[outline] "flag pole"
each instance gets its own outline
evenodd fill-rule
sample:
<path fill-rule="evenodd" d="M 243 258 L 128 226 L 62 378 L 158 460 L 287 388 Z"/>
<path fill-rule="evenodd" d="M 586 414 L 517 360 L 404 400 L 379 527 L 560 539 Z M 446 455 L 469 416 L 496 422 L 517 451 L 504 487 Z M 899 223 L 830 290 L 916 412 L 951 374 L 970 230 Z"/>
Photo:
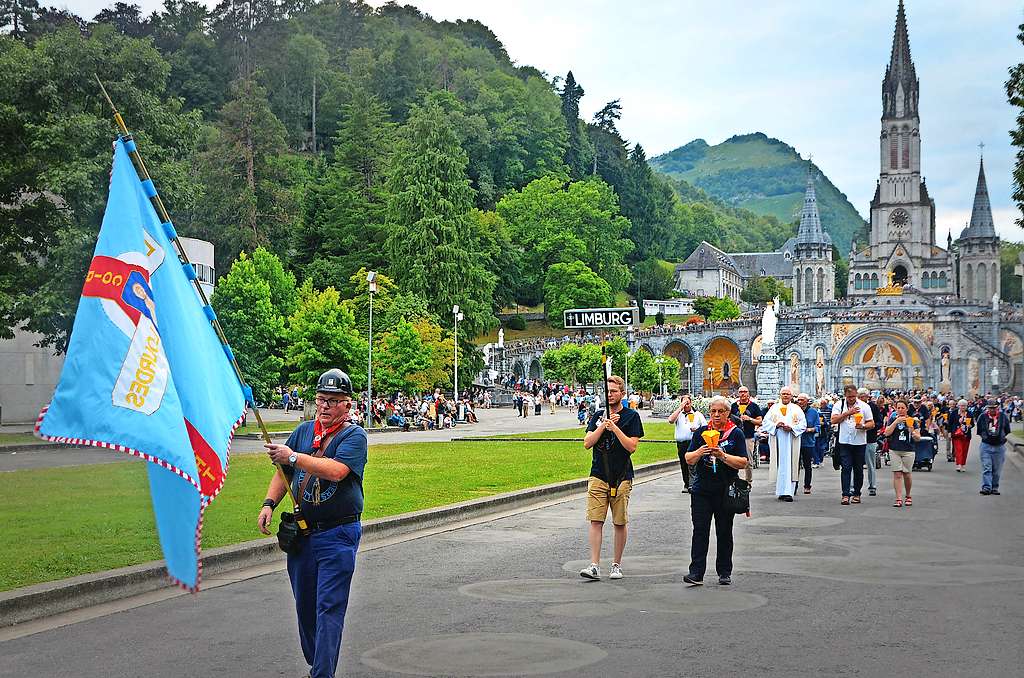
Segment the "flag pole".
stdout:
<path fill-rule="evenodd" d="M 246 396 L 247 402 L 255 417 L 265 443 L 272 443 L 271 438 L 257 407 L 251 397 L 251 390 L 244 378 L 236 359 L 230 349 L 228 341 L 218 318 L 212 311 L 209 300 L 195 275 L 189 277 L 205 309 L 209 309 L 206 314 L 221 343 Z M 127 127 L 121 115 L 98 76 L 93 75 L 104 97 L 111 108 L 122 138 L 126 141 L 134 142 L 133 136 Z M 143 182 L 153 181 L 136 146 L 131 143 L 128 152 Z M 182 265 L 191 264 L 182 244 L 172 226 L 167 234 L 175 248 L 178 258 Z M 150 200 L 163 224 L 172 224 L 170 216 L 159 194 L 155 192 Z M 291 485 L 281 465 L 274 464 L 284 483 L 288 494 L 298 511 L 299 504 L 292 491 Z M 306 529 L 304 522 L 299 516 L 299 528 Z"/>

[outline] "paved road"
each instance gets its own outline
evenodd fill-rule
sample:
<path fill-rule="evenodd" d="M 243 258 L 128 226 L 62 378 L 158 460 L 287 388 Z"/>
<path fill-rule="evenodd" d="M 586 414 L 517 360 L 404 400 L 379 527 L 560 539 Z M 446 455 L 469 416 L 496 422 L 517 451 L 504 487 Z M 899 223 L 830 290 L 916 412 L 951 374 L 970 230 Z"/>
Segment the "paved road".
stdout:
<path fill-rule="evenodd" d="M 560 407 L 555 414 L 549 414 L 546 407 L 543 415 L 518 418 L 512 408 L 479 409 L 480 422 L 476 424 L 461 424 L 453 428 L 434 431 L 419 431 L 374 433 L 369 437 L 370 445 L 447 441 L 455 437 L 473 437 L 490 436 L 516 432 L 534 432 L 570 428 L 577 425 L 576 414 Z M 37 449 L 14 453 L 6 452 L 0 446 L 0 472 L 36 468 L 46 468 L 133 461 L 140 461 L 122 453 L 96 448 L 59 448 L 47 446 L 41 446 Z M 232 444 L 232 454 L 249 454 L 264 451 L 262 441 L 238 438 Z M 298 415 L 286 415 L 280 410 L 270 410 L 271 416 L 264 419 L 268 421 L 298 420 Z"/>
<path fill-rule="evenodd" d="M 461 529 L 386 545 L 366 543 L 360 556 L 339 676 L 453 675 L 654 676 L 1019 676 L 1024 654 L 1019 637 L 1024 608 L 1024 464 L 1016 457 L 1006 465 L 1002 497 L 979 497 L 976 451 L 968 474 L 958 474 L 942 459 L 933 473 L 915 473 L 914 508 L 893 509 L 891 484 L 880 482 L 883 492 L 859 506 L 839 506 L 838 474 L 830 469 L 819 471 L 813 493 L 787 505 L 773 500 L 762 468 L 755 475 L 754 518 L 737 517 L 734 587 L 710 585 L 693 589 L 682 585 L 690 536 L 687 495 L 681 494 L 677 472 L 636 486 L 631 505 L 632 529 L 621 581 L 584 582 L 576 573 L 586 552 L 582 497 Z M 287 578 L 278 570 L 191 596 L 185 595 L 0 643 L 0 676 L 293 676 L 305 672 L 293 624 Z"/>

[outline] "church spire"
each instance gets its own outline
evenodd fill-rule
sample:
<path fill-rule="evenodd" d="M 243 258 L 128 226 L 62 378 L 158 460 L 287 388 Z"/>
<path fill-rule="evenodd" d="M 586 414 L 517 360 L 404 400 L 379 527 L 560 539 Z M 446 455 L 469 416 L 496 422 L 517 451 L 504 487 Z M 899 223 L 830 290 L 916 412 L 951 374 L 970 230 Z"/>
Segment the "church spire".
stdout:
<path fill-rule="evenodd" d="M 797 245 L 825 243 L 826 239 L 821 223 L 817 203 L 812 170 L 809 163 L 804 201 L 797 238 Z"/>
<path fill-rule="evenodd" d="M 979 171 L 970 224 L 961 237 L 995 237 L 995 231 L 983 162 L 981 157 L 979 164 Z"/>
<path fill-rule="evenodd" d="M 919 83 L 911 55 L 906 16 L 903 0 L 899 0 L 890 59 L 883 83 L 883 118 L 894 118 L 917 117 Z"/>

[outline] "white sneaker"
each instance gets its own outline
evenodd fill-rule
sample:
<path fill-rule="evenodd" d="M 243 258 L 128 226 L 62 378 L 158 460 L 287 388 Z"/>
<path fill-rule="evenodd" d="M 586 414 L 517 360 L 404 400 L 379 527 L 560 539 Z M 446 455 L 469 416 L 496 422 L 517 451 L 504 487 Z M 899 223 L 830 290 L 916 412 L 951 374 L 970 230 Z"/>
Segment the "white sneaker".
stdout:
<path fill-rule="evenodd" d="M 623 574 L 620 567 L 618 563 L 612 563 L 611 570 L 609 575 L 609 579 L 617 580 L 622 578 Z"/>
<path fill-rule="evenodd" d="M 599 566 L 595 563 L 592 563 L 580 571 L 580 576 L 587 579 L 595 580 L 599 580 L 601 575 Z"/>

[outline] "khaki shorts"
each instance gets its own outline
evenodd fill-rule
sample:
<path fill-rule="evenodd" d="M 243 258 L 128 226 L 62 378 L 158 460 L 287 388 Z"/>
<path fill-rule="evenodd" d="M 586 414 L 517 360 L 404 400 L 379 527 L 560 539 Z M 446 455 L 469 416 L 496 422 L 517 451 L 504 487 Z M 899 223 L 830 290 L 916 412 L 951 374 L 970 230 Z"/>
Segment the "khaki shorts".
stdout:
<path fill-rule="evenodd" d="M 892 472 L 898 472 L 911 473 L 913 469 L 913 465 L 915 460 L 915 452 L 911 451 L 896 451 L 890 449 L 889 453 Z"/>
<path fill-rule="evenodd" d="M 595 477 L 590 477 L 588 485 L 587 507 L 586 512 L 588 521 L 605 522 L 609 508 L 609 487 L 606 482 Z M 624 480 L 619 484 L 615 497 L 611 498 L 610 505 L 613 525 L 626 525 L 628 521 L 628 505 L 631 488 L 631 480 Z"/>

